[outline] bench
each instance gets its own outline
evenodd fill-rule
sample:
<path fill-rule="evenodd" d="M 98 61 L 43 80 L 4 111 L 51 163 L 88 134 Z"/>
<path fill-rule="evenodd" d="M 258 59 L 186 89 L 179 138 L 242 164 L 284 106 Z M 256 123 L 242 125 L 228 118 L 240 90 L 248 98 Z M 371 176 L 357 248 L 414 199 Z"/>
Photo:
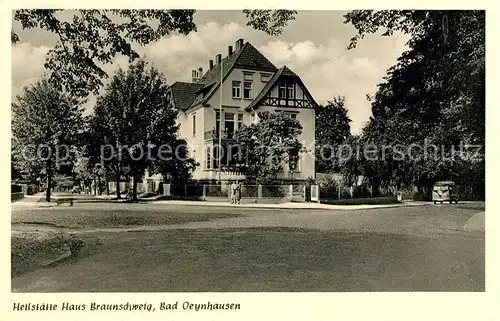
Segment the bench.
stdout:
<path fill-rule="evenodd" d="M 63 197 L 59 198 L 55 198 L 55 201 L 58 207 L 61 204 L 65 203 L 69 203 L 69 206 L 73 206 L 73 197 Z"/>

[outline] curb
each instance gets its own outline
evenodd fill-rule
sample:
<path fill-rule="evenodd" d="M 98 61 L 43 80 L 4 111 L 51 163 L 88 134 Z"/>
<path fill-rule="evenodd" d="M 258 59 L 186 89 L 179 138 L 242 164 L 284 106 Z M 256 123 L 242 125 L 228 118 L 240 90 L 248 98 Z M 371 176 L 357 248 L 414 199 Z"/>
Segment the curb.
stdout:
<path fill-rule="evenodd" d="M 466 223 L 463 228 L 466 231 L 485 231 L 485 212 L 479 212 L 472 216 Z"/>
<path fill-rule="evenodd" d="M 391 204 L 369 205 L 331 205 L 325 204 L 303 203 L 305 204 L 297 203 L 265 204 L 245 204 L 237 205 L 225 203 L 207 202 L 172 201 L 156 201 L 150 203 L 157 205 L 176 205 L 199 206 L 213 206 L 222 207 L 245 208 L 286 209 L 305 209 L 336 210 L 364 210 L 371 209 L 392 208 L 401 207 L 424 206 L 430 204 L 422 203 L 407 203 Z"/>

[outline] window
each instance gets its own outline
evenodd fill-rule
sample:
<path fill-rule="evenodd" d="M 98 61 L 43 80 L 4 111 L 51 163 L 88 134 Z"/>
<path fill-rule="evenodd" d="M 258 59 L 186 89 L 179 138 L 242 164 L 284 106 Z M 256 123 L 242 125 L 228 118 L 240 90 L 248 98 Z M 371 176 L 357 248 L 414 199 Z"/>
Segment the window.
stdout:
<path fill-rule="evenodd" d="M 216 135 L 217 138 L 218 136 L 219 135 L 221 126 L 220 127 L 221 116 L 219 111 L 216 111 L 216 122 L 215 129 L 217 137 Z"/>
<path fill-rule="evenodd" d="M 244 81 L 244 98 L 247 99 L 251 99 L 252 97 L 252 81 Z"/>
<path fill-rule="evenodd" d="M 286 88 L 285 84 L 279 84 L 278 92 L 279 98 L 286 98 Z"/>
<path fill-rule="evenodd" d="M 298 114 L 297 112 L 289 111 L 280 111 L 282 112 L 289 117 L 293 119 L 297 119 L 297 114 Z"/>
<path fill-rule="evenodd" d="M 220 156 L 221 156 L 219 153 L 219 147 L 218 145 L 213 147 L 212 167 L 212 169 L 217 169 L 219 168 Z"/>
<path fill-rule="evenodd" d="M 243 114 L 238 114 L 238 129 L 240 129 L 243 125 Z"/>
<path fill-rule="evenodd" d="M 205 169 L 210 169 L 211 167 L 211 147 L 207 147 L 206 149 L 205 164 Z"/>
<path fill-rule="evenodd" d="M 300 172 L 301 170 L 301 159 L 300 152 L 297 153 L 293 155 L 290 155 L 289 167 L 289 171 L 294 172 Z"/>
<path fill-rule="evenodd" d="M 241 98 L 241 81 L 233 81 L 232 84 L 232 97 L 235 98 Z"/>
<path fill-rule="evenodd" d="M 234 118 L 235 114 L 233 113 L 225 113 L 224 130 L 224 137 L 228 139 L 232 139 L 234 135 L 235 129 L 235 123 Z"/>
<path fill-rule="evenodd" d="M 294 99 L 295 97 L 295 88 L 294 84 L 288 84 L 286 85 L 287 91 L 287 98 L 290 99 Z"/>
<path fill-rule="evenodd" d="M 280 98 L 294 99 L 295 97 L 295 84 L 279 84 L 279 89 L 278 87 L 279 92 L 278 93 Z"/>
<path fill-rule="evenodd" d="M 193 128 L 192 129 L 192 134 L 194 138 L 196 135 L 196 115 L 193 115 L 192 118 L 192 124 Z"/>

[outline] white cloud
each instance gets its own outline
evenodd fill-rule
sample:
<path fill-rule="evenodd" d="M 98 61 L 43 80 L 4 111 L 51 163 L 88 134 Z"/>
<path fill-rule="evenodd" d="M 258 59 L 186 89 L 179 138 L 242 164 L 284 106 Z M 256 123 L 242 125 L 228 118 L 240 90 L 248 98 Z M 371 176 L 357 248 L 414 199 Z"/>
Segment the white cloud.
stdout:
<path fill-rule="evenodd" d="M 239 38 L 246 38 L 249 32 L 247 28 L 233 22 L 228 24 L 222 25 L 215 22 L 210 22 L 199 27 L 197 32 L 191 33 L 187 36 L 177 35 L 173 35 L 145 47 L 143 50 L 148 60 L 152 62 L 167 75 L 169 82 L 184 80 L 185 81 L 189 80 L 191 76 L 191 70 L 200 67 L 207 70 L 210 59 L 215 60 L 215 55 L 219 53 L 227 57 L 227 46 L 232 45 L 234 50 L 234 42 Z"/>
<path fill-rule="evenodd" d="M 12 70 L 12 97 L 14 97 L 22 92 L 22 87 L 35 83 L 44 72 L 44 64 L 46 55 L 50 49 L 49 47 L 41 46 L 34 46 L 29 43 L 21 43 L 12 46 L 11 52 L 12 54 L 11 66 Z"/>
<path fill-rule="evenodd" d="M 200 67 L 207 71 L 209 58 L 214 60 L 217 53 L 227 56 L 227 45 L 233 45 L 237 39 L 242 38 L 251 42 L 267 57 L 279 67 L 286 65 L 296 72 L 302 79 L 312 94 L 319 103 L 324 103 L 338 95 L 346 96 L 346 102 L 350 118 L 354 121 L 351 125 L 354 132 L 358 131 L 371 114 L 370 104 L 366 101 L 365 94 L 373 94 L 388 68 L 395 63 L 396 59 L 405 48 L 406 37 L 366 37 L 355 50 L 347 51 L 345 42 L 333 34 L 329 40 L 322 43 L 316 43 L 310 40 L 295 42 L 289 42 L 281 40 L 269 40 L 260 34 L 255 33 L 252 29 L 236 23 L 220 24 L 216 22 L 210 22 L 198 26 L 198 31 L 185 36 L 173 35 L 142 48 L 137 48 L 138 52 L 165 74 L 170 84 L 176 81 L 190 81 L 191 70 Z M 22 43 L 12 47 L 12 84 L 13 96 L 21 91 L 22 87 L 33 82 L 42 75 L 45 56 L 50 48 L 43 46 L 34 46 L 28 43 Z M 116 71 L 119 67 L 126 68 L 129 60 L 124 57 L 117 57 L 112 65 L 105 65 L 105 70 L 110 73 Z M 91 108 L 92 99 L 87 108 Z"/>
<path fill-rule="evenodd" d="M 404 39 L 394 38 L 380 39 L 382 43 L 387 42 L 391 47 L 383 46 L 376 48 L 372 48 L 371 52 L 366 52 L 362 50 L 355 50 L 347 51 L 345 45 L 332 38 L 326 45 L 316 44 L 310 41 L 294 43 L 288 43 L 281 40 L 268 42 L 259 49 L 274 63 L 279 67 L 286 65 L 299 75 L 318 103 L 323 104 L 339 95 L 346 97 L 346 106 L 348 110 L 348 114 L 352 120 L 351 127 L 353 132 L 358 132 L 371 115 L 371 105 L 366 99 L 366 94 L 375 94 L 378 83 L 382 82 L 387 69 L 395 63 L 396 59 L 404 49 Z"/>

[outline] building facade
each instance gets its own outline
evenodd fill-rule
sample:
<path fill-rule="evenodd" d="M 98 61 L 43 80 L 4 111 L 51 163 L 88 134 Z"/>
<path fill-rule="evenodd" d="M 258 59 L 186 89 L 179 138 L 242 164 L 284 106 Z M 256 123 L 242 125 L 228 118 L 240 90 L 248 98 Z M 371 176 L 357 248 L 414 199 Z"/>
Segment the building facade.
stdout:
<path fill-rule="evenodd" d="M 300 122 L 303 128 L 299 139 L 307 150 L 300 153 L 298 163 L 295 169 L 291 170 L 288 164 L 283 164 L 283 172 L 278 175 L 283 180 L 299 181 L 315 177 L 314 155 L 315 131 L 315 111 L 316 103 L 298 75 L 285 66 L 279 69 L 252 45 L 240 38 L 235 42 L 235 46 L 228 46 L 227 56 L 223 58 L 221 54 L 216 55 L 214 60 L 209 60 L 208 69 L 204 74 L 202 67 L 192 71 L 192 82 L 177 82 L 169 87 L 169 98 L 178 112 L 179 137 L 186 140 L 191 156 L 199 165 L 192 174 L 193 180 L 213 181 L 242 180 L 246 179 L 239 170 L 233 166 L 229 166 L 226 160 L 227 146 L 234 144 L 235 133 L 242 125 L 259 121 L 258 114 L 263 111 L 278 112 L 285 112 Z M 219 141 L 223 149 L 221 161 L 217 158 Z"/>

